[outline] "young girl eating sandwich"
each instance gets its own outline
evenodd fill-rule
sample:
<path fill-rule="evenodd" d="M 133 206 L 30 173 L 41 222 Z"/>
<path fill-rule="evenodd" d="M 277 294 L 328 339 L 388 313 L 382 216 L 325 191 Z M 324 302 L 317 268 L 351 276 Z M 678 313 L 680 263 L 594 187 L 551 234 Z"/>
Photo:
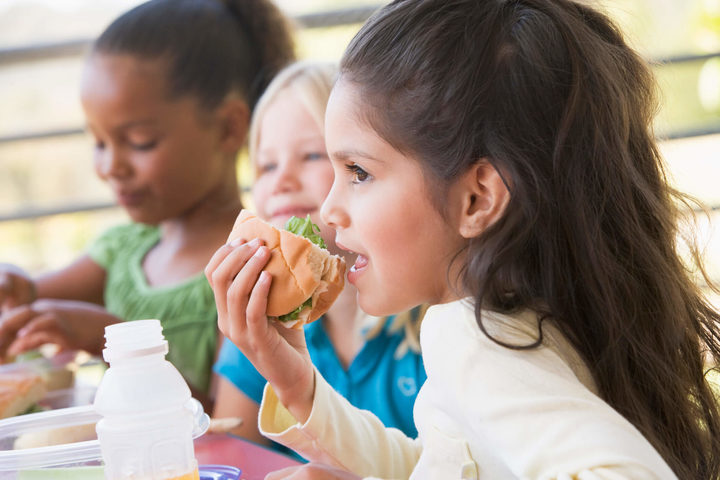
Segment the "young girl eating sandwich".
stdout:
<path fill-rule="evenodd" d="M 720 357 L 720 316 L 703 297 L 678 251 L 677 221 L 686 200 L 668 185 L 650 124 L 655 110 L 652 78 L 645 63 L 606 16 L 581 3 L 568 0 L 395 0 L 378 11 L 362 28 L 345 52 L 326 112 L 326 145 L 336 178 L 322 209 L 322 219 L 336 231 L 336 245 L 357 255 L 348 277 L 363 311 L 381 316 L 424 302 L 431 304 L 421 327 L 421 347 L 428 377 L 413 409 L 418 439 L 384 428 L 374 415 L 351 406 L 331 389 L 309 360 L 303 336 L 268 319 L 264 309 L 271 278 L 264 270 L 268 248 L 251 244 L 221 246 L 205 270 L 216 296 L 220 327 L 268 381 L 260 411 L 260 432 L 316 462 L 272 475 L 266 478 L 561 479 L 714 479 L 720 477 L 720 409 L 705 377 L 705 358 L 715 365 Z M 690 259 L 701 269 L 699 253 L 691 249 Z"/>
<path fill-rule="evenodd" d="M 257 215 L 281 230 L 292 216 L 304 218 L 308 215 L 317 226 L 330 252 L 344 257 L 348 266 L 353 264 L 355 256 L 338 248 L 334 241 L 334 232 L 320 219 L 320 207 L 332 185 L 333 169 L 325 149 L 324 136 L 325 107 L 338 69 L 334 64 L 303 61 L 290 65 L 275 77 L 259 101 L 251 123 L 249 142 L 249 154 L 256 173 L 252 191 Z M 417 349 L 416 327 L 420 313 L 417 309 L 395 316 L 376 318 L 364 314 L 357 306 L 355 286 L 347 284 L 327 314 L 305 327 L 306 342 L 312 362 L 328 383 L 352 404 L 375 413 L 386 426 L 397 428 L 412 438 L 417 435 L 412 416 L 413 405 L 418 391 L 426 377 L 421 357 Z M 257 417 L 266 381 L 234 344 L 226 339 L 214 368 L 220 377 L 214 417 L 243 417 L 244 423 L 233 432 L 261 443 L 269 443 L 258 431 Z"/>

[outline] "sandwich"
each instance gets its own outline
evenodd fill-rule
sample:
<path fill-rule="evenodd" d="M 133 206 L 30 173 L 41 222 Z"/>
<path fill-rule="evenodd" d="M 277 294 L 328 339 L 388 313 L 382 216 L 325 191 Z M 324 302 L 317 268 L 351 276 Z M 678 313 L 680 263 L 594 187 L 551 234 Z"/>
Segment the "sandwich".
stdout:
<path fill-rule="evenodd" d="M 93 440 L 97 439 L 96 428 L 96 423 L 91 423 L 80 425 L 73 425 L 29 432 L 21 434 L 14 440 L 13 447 L 16 450 L 31 448 L 45 447 L 80 442 Z"/>
<path fill-rule="evenodd" d="M 288 220 L 284 230 L 278 229 L 244 209 L 239 215 L 230 234 L 228 241 L 239 238 L 249 241 L 255 238 L 262 239 L 272 254 L 264 269 L 273 277 L 268 295 L 267 316 L 275 318 L 286 326 L 299 329 L 305 324 L 314 321 L 327 311 L 343 289 L 345 273 L 345 262 L 343 258 L 329 252 L 319 234 L 319 229 L 311 220 L 309 215 L 304 219 L 293 217 Z"/>
<path fill-rule="evenodd" d="M 42 376 L 36 373 L 22 370 L 4 371 L 0 373 L 0 419 L 10 417 L 24 413 L 30 410 L 46 393 L 46 387 L 44 382 Z"/>

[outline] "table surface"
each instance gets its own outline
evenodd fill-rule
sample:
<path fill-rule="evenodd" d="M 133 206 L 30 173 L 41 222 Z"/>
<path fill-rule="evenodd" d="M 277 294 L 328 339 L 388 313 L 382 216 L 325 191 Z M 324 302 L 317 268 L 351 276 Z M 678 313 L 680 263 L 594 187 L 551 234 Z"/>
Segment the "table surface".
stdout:
<path fill-rule="evenodd" d="M 263 480 L 267 473 L 287 467 L 301 464 L 297 460 L 267 447 L 262 446 L 231 434 L 207 433 L 194 441 L 196 459 L 200 465 L 211 464 L 218 464 L 234 466 L 242 469 L 242 480 Z"/>

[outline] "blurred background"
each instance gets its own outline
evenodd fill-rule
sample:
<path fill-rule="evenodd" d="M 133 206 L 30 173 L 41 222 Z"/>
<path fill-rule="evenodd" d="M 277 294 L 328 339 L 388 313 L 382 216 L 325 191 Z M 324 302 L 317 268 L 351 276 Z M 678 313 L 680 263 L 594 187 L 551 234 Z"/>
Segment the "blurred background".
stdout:
<path fill-rule="evenodd" d="M 95 177 L 92 165 L 92 141 L 85 132 L 78 92 L 83 56 L 90 41 L 118 15 L 137 4 L 140 0 L 0 0 L 0 262 L 12 262 L 34 273 L 63 266 L 76 257 L 96 235 L 109 226 L 126 220 L 121 210 L 113 206 L 109 190 Z M 583 0 L 607 11 L 623 28 L 630 43 L 651 62 L 659 84 L 662 104 L 654 126 L 675 187 L 701 200 L 708 209 L 698 212 L 697 228 L 711 274 L 716 282 L 720 279 L 720 91 L 720 0 Z M 373 10 L 383 3 L 376 0 L 276 0 L 277 4 L 298 24 L 297 44 L 300 58 L 338 59 L 354 33 Z M 252 180 L 246 164 L 241 163 L 237 177 L 245 187 Z M 720 297 L 712 298 L 720 307 Z"/>

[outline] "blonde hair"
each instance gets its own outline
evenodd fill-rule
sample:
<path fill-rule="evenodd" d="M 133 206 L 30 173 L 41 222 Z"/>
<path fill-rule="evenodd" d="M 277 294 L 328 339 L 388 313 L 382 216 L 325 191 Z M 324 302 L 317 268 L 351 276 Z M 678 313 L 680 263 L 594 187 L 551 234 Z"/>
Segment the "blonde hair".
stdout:
<path fill-rule="evenodd" d="M 276 99 L 281 92 L 289 88 L 303 104 L 319 128 L 324 132 L 324 118 L 327 103 L 339 69 L 335 63 L 312 61 L 299 61 L 289 65 L 280 71 L 272 80 L 258 101 L 252 117 L 249 133 L 248 151 L 250 160 L 254 165 L 254 159 L 260 140 L 260 126 L 264 115 L 269 107 Z"/>
<path fill-rule="evenodd" d="M 420 327 L 428 306 L 424 304 L 395 315 L 387 329 L 387 334 L 392 334 L 399 331 L 403 331 L 405 336 L 396 349 L 394 353 L 394 359 L 400 359 L 410 351 L 417 353 L 421 352 L 419 339 Z M 365 333 L 366 340 L 370 340 L 378 335 L 383 331 L 388 317 L 370 317 L 377 320 Z"/>

